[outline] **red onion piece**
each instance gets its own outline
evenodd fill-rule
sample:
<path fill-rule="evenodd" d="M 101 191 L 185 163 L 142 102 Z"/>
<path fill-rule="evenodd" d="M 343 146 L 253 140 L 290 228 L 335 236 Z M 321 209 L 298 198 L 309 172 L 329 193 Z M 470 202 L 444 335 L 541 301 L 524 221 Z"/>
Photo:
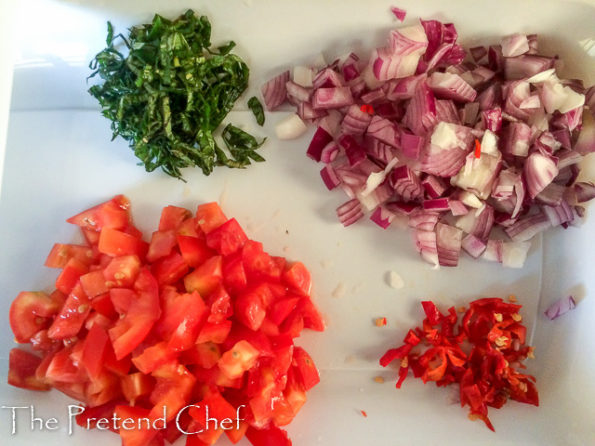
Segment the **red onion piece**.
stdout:
<path fill-rule="evenodd" d="M 312 120 L 316 119 L 321 118 L 328 115 L 328 112 L 325 110 L 315 110 L 309 102 L 303 102 L 298 105 L 298 114 L 302 120 Z"/>
<path fill-rule="evenodd" d="M 400 139 L 401 149 L 404 155 L 410 159 L 418 159 L 422 149 L 424 142 L 424 138 L 420 136 L 407 133 L 408 132 L 404 132 L 400 134 Z"/>
<path fill-rule="evenodd" d="M 330 163 L 335 160 L 339 153 L 340 149 L 337 143 L 331 140 L 322 150 L 320 156 L 320 161 L 324 163 Z"/>
<path fill-rule="evenodd" d="M 515 224 L 505 229 L 505 231 L 510 238 L 514 241 L 526 241 L 532 238 L 537 234 L 550 227 L 551 225 L 550 221 L 547 216 L 540 212 L 536 214 L 519 219 Z"/>
<path fill-rule="evenodd" d="M 310 101 L 311 91 L 297 84 L 290 80 L 291 81 L 287 81 L 286 86 L 287 95 L 293 98 L 299 102 L 306 102 Z"/>
<path fill-rule="evenodd" d="M 427 195 L 431 198 L 438 198 L 442 196 L 448 187 L 441 178 L 431 175 L 427 175 L 422 181 L 422 185 Z"/>
<path fill-rule="evenodd" d="M 340 74 L 333 69 L 329 67 L 322 70 L 317 74 L 313 80 L 313 89 L 340 87 L 344 86 L 344 82 Z"/>
<path fill-rule="evenodd" d="M 402 9 L 395 7 L 390 7 L 391 11 L 397 19 L 398 20 L 401 22 L 403 22 L 406 16 L 406 11 Z"/>
<path fill-rule="evenodd" d="M 320 172 L 321 177 L 328 190 L 332 190 L 340 184 L 341 184 L 341 180 L 331 165 L 327 164 Z"/>
<path fill-rule="evenodd" d="M 447 266 L 452 267 L 457 266 L 461 250 L 462 232 L 460 229 L 442 223 L 438 223 L 436 227 L 436 242 L 439 264 L 442 266 Z"/>
<path fill-rule="evenodd" d="M 527 157 L 529 148 L 531 135 L 531 128 L 523 122 L 511 122 L 507 127 L 503 129 L 503 141 L 504 139 L 503 148 L 503 152 L 507 154 L 523 157 Z"/>
<path fill-rule="evenodd" d="M 459 216 L 466 215 L 469 211 L 462 201 L 458 200 L 449 200 L 448 204 L 451 212 L 453 216 Z"/>
<path fill-rule="evenodd" d="M 414 233 L 415 240 L 417 249 L 421 256 L 425 261 L 429 263 L 437 266 L 439 264 L 438 257 L 437 247 L 436 242 L 436 233 L 432 231 L 416 230 Z"/>
<path fill-rule="evenodd" d="M 452 100 L 435 100 L 436 108 L 436 119 L 440 122 L 446 122 L 456 124 L 460 126 L 461 122 L 457 108 L 455 104 Z"/>
<path fill-rule="evenodd" d="M 433 94 L 424 81 L 420 81 L 416 86 L 413 96 L 407 107 L 403 122 L 414 134 L 422 136 L 431 128 L 436 124 L 436 102 Z"/>
<path fill-rule="evenodd" d="M 524 166 L 523 174 L 525 179 L 530 197 L 534 198 L 549 185 L 558 174 L 559 171 L 555 161 L 552 157 L 544 155 L 535 151 L 528 157 Z"/>
<path fill-rule="evenodd" d="M 369 219 L 384 229 L 388 228 L 395 217 L 395 214 L 388 210 L 382 206 L 378 206 L 371 215 Z"/>
<path fill-rule="evenodd" d="M 559 206 L 561 203 L 567 188 L 555 183 L 551 183 L 542 191 L 535 197 L 537 201 L 548 206 Z M 576 191 L 576 184 L 575 189 Z"/>
<path fill-rule="evenodd" d="M 563 200 L 559 206 L 543 206 L 542 209 L 543 213 L 546 215 L 550 222 L 553 227 L 564 224 L 568 223 L 572 223 L 574 219 L 574 214 L 571 208 L 565 200 Z"/>
<path fill-rule="evenodd" d="M 311 158 L 316 161 L 320 161 L 321 157 L 322 151 L 326 145 L 330 143 L 333 139 L 331 135 L 322 127 L 318 127 L 311 141 L 307 151 L 307 155 Z"/>
<path fill-rule="evenodd" d="M 367 131 L 367 135 L 385 143 L 393 147 L 399 147 L 400 133 L 399 128 L 393 123 L 387 119 L 378 116 L 374 116 L 369 125 Z"/>
<path fill-rule="evenodd" d="M 313 109 L 327 109 L 340 108 L 344 106 L 351 105 L 354 101 L 349 87 L 333 87 L 329 88 L 319 88 L 315 90 L 312 102 Z"/>
<path fill-rule="evenodd" d="M 435 72 L 427 79 L 427 84 L 437 97 L 463 102 L 472 102 L 477 97 L 477 92 L 457 74 Z"/>
<path fill-rule="evenodd" d="M 576 196 L 577 202 L 581 203 L 589 201 L 595 197 L 595 185 L 591 182 L 579 182 L 574 185 L 574 189 Z"/>
<path fill-rule="evenodd" d="M 502 126 L 502 118 L 501 109 L 498 107 L 494 108 L 485 110 L 481 112 L 482 120 L 486 128 L 487 129 L 493 132 L 499 132 Z"/>
<path fill-rule="evenodd" d="M 529 44 L 526 35 L 518 34 L 514 34 L 509 36 L 504 37 L 501 41 L 502 52 L 503 56 L 508 58 L 523 55 L 529 51 Z"/>
<path fill-rule="evenodd" d="M 275 109 L 285 102 L 287 94 L 286 85 L 290 78 L 289 70 L 288 70 L 269 80 L 262 86 L 261 90 L 267 110 L 271 111 Z"/>
<path fill-rule="evenodd" d="M 362 111 L 362 107 L 361 107 L 356 104 L 354 104 L 349 107 L 348 111 L 343 120 L 341 125 L 344 133 L 359 135 L 363 134 L 366 130 L 372 119 L 372 117 L 369 113 Z"/>
<path fill-rule="evenodd" d="M 394 201 L 388 203 L 386 203 L 385 206 L 388 210 L 392 212 L 397 213 L 408 216 L 415 212 L 417 210 L 419 210 L 418 204 L 414 203 L 409 203 Z"/>
<path fill-rule="evenodd" d="M 501 240 L 490 239 L 487 242 L 485 251 L 482 253 L 481 257 L 483 260 L 496 262 L 501 263 L 503 262 L 503 248 L 504 242 Z"/>
<path fill-rule="evenodd" d="M 506 58 L 504 61 L 504 70 L 506 79 L 511 80 L 529 78 L 548 69 L 553 67 L 554 59 L 549 57 L 530 55 L 522 55 L 522 56 L 511 58 Z"/>
<path fill-rule="evenodd" d="M 360 202 L 356 199 L 352 199 L 337 208 L 336 212 L 339 219 L 342 224 L 346 227 L 354 223 L 363 217 L 363 213 Z"/>
<path fill-rule="evenodd" d="M 395 194 L 406 202 L 420 199 L 423 195 L 423 189 L 419 178 L 408 166 L 404 165 L 393 169 L 389 176 L 389 183 L 393 188 Z"/>
<path fill-rule="evenodd" d="M 450 210 L 449 202 L 449 198 L 439 198 L 437 199 L 424 200 L 422 204 L 424 210 L 429 210 L 441 212 L 442 211 L 446 211 Z"/>
<path fill-rule="evenodd" d="M 483 58 L 487 56 L 488 51 L 487 50 L 484 46 L 476 46 L 478 47 L 473 47 L 469 49 L 470 52 L 472 57 L 475 62 L 480 62 Z"/>
<path fill-rule="evenodd" d="M 424 211 L 419 209 L 411 213 L 409 217 L 408 226 L 415 229 L 423 231 L 433 231 L 439 219 L 439 214 L 435 212 Z"/>
<path fill-rule="evenodd" d="M 551 304 L 544 312 L 545 316 L 550 320 L 554 320 L 572 310 L 576 307 L 576 302 L 572 295 L 567 296 L 567 297 L 559 299 Z"/>
<path fill-rule="evenodd" d="M 476 259 L 480 257 L 485 250 L 487 245 L 481 240 L 475 236 L 471 234 L 467 234 L 462 240 L 462 248 L 470 255 Z"/>

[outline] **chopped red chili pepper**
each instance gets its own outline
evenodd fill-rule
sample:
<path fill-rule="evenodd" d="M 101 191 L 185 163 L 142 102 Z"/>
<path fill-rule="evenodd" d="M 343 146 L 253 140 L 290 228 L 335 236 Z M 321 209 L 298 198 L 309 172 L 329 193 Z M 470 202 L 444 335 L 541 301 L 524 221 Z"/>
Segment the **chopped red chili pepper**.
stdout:
<path fill-rule="evenodd" d="M 388 350 L 380 360 L 380 364 L 385 367 L 398 358 L 401 362 L 396 387 L 400 388 L 410 369 L 415 377 L 421 378 L 424 382 L 433 381 L 440 387 L 458 382 L 462 406 L 470 406 L 469 419 L 482 419 L 488 428 L 495 430 L 488 417 L 488 407 L 500 408 L 510 399 L 538 406 L 538 395 L 533 376 L 521 373 L 516 369 L 524 369 L 522 362 L 528 357 L 532 357 L 533 347 L 525 346 L 526 330 L 519 312 L 522 306 L 505 302 L 499 298 L 485 298 L 470 302 L 459 324 L 457 312 L 454 307 L 449 308 L 448 314 L 442 314 L 432 301 L 422 301 L 425 317 L 421 326 L 408 331 L 401 346 Z M 464 350 L 460 347 L 463 343 L 471 345 Z M 414 348 L 423 350 L 418 353 Z"/>

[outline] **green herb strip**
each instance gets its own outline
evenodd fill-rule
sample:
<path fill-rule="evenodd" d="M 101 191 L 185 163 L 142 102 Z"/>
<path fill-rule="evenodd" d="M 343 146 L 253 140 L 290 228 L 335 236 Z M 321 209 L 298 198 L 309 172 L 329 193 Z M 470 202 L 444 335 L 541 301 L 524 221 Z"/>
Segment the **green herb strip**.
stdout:
<path fill-rule="evenodd" d="M 209 175 L 215 166 L 243 168 L 253 161 L 265 161 L 255 151 L 264 141 L 258 143 L 254 137 L 229 124 L 222 133 L 229 155 L 219 148 L 213 136 L 213 131 L 219 126 L 248 85 L 249 68 L 237 55 L 230 53 L 236 43 L 231 42 L 214 50 L 210 49 L 211 26 L 207 17 L 196 15 L 191 9 L 173 21 L 156 14 L 152 23 L 131 28 L 128 39 L 121 34 L 114 36 L 113 26 L 108 21 L 107 47 L 96 55 L 90 66 L 93 71 L 90 77 L 99 76 L 104 82 L 91 87 L 88 92 L 100 102 L 103 115 L 112 121 L 113 139 L 121 135 L 128 143 L 149 173 L 159 167 L 169 175 L 181 179 L 181 168 L 192 166 L 200 167 L 205 175 Z M 116 48 L 116 41 L 123 43 L 127 51 L 126 56 Z"/>
<path fill-rule="evenodd" d="M 262 105 L 260 101 L 254 96 L 249 99 L 248 103 L 248 107 L 250 108 L 254 115 L 258 124 L 258 125 L 262 126 L 264 124 L 265 120 L 264 110 Z"/>

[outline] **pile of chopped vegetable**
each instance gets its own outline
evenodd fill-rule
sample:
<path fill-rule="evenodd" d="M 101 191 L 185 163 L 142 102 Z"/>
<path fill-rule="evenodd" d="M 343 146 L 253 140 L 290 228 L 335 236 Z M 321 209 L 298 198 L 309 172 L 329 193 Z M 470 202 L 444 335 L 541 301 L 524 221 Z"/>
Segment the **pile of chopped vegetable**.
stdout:
<path fill-rule="evenodd" d="M 481 419 L 490 429 L 495 430 L 488 417 L 488 407 L 501 408 L 509 399 L 538 406 L 538 395 L 533 376 L 519 372 L 525 359 L 533 356 L 533 348 L 525 345 L 526 330 L 519 312 L 523 306 L 505 302 L 499 298 L 482 298 L 470 303 L 460 322 L 455 307 L 448 308 L 448 314 L 443 315 L 432 301 L 423 301 L 422 305 L 426 316 L 421 327 L 408 331 L 401 346 L 387 351 L 379 362 L 384 368 L 396 360 L 400 360 L 399 377 L 395 387 L 400 388 L 410 370 L 425 383 L 433 381 L 438 387 L 458 383 L 461 406 L 470 406 L 470 419 Z"/>
<path fill-rule="evenodd" d="M 285 258 L 271 256 L 263 250 L 262 244 L 249 239 L 235 219 L 228 219 L 216 203 L 199 205 L 195 217 L 189 210 L 169 205 L 163 209 L 158 230 L 153 233 L 150 243 L 143 241 L 141 232 L 133 225 L 129 211 L 130 203 L 122 195 L 67 220 L 81 228 L 87 245 L 55 244 L 46 261 L 46 266 L 61 269 L 53 293 L 21 292 L 11 305 L 9 319 L 17 343 L 28 344 L 35 353 L 16 348 L 10 352 L 8 382 L 14 386 L 34 390 L 57 389 L 87 406 L 77 417 L 78 424 L 87 429 L 96 427 L 100 420 L 113 418 L 154 421 L 166 415 L 166 425 L 155 429 L 119 429 L 123 446 L 155 446 L 173 442 L 185 432 L 197 433 L 187 436 L 187 445 L 213 445 L 224 432 L 234 444 L 245 436 L 255 446 L 292 445 L 284 430 L 306 401 L 306 392 L 319 382 L 319 374 L 309 353 L 293 343 L 304 328 L 324 331 L 324 322 L 310 298 L 311 278 L 302 262 L 288 263 Z M 222 424 L 206 423 L 205 410 Z M 233 428 L 220 428 L 229 417 Z M 109 425 L 111 431 L 118 432 L 117 426 Z"/>
<path fill-rule="evenodd" d="M 88 92 L 100 102 L 103 115 L 112 121 L 113 137 L 122 136 L 128 143 L 149 173 L 159 167 L 167 174 L 181 179 L 181 168 L 192 166 L 200 167 L 205 175 L 209 175 L 216 166 L 242 168 L 254 161 L 265 161 L 256 151 L 264 141 L 258 142 L 255 137 L 230 124 L 225 127 L 222 136 L 227 152 L 218 145 L 213 135 L 248 85 L 249 67 L 236 55 L 230 52 L 236 44 L 232 41 L 214 50 L 210 48 L 211 25 L 208 19 L 189 10 L 173 22 L 155 14 L 152 23 L 131 28 L 129 36 L 114 35 L 112 25 L 108 22 L 107 48 L 98 53 L 89 66 L 94 71 L 90 77 L 99 76 L 103 82 L 90 88 Z M 120 52 L 116 42 L 122 43 L 127 53 Z M 252 101 L 251 108 L 256 110 L 259 105 Z M 264 122 L 264 115 L 259 115 L 259 122 Z"/>
<path fill-rule="evenodd" d="M 571 225 L 584 215 L 583 204 L 595 197 L 595 184 L 576 181 L 581 159 L 595 150 L 595 87 L 585 88 L 580 80 L 557 77 L 557 58 L 539 54 L 537 36 L 517 34 L 503 38 L 499 44 L 464 49 L 458 42 L 454 24 L 422 19 L 419 23 L 391 31 L 386 45 L 376 49 L 365 59 L 352 52 L 322 67 L 298 66 L 275 77 L 263 86 L 264 103 L 270 111 L 288 100 L 298 111 L 280 124 L 279 137 L 293 137 L 305 132 L 307 122 L 318 126 L 306 152 L 309 157 L 324 164 L 320 174 L 327 189 L 341 188 L 350 199 L 337 209 L 338 219 L 347 227 L 371 212 L 370 219 L 383 228 L 389 227 L 396 215 L 405 216 L 414 232 L 415 244 L 423 259 L 435 265 L 457 266 L 462 248 L 472 257 L 500 262 L 509 267 L 523 266 L 533 236 L 550 227 Z M 405 11 L 395 10 L 398 20 L 403 20 Z"/>

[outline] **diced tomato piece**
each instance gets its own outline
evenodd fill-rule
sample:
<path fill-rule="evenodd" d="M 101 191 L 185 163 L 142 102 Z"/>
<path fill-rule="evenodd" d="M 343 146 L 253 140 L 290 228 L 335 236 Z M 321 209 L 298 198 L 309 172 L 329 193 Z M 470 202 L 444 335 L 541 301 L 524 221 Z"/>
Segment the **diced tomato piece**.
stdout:
<path fill-rule="evenodd" d="M 36 371 L 42 360 L 38 357 L 21 349 L 13 348 L 9 354 L 8 384 L 18 387 L 31 390 L 45 391 L 50 389 L 50 386 L 43 381 L 37 378 Z"/>
<path fill-rule="evenodd" d="M 86 330 L 90 330 L 96 324 L 100 327 L 104 328 L 105 330 L 109 329 L 113 325 L 113 321 L 109 318 L 99 313 L 92 311 L 85 322 L 84 326 Z"/>
<path fill-rule="evenodd" d="M 83 370 L 75 365 L 71 357 L 73 350 L 71 347 L 67 347 L 53 354 L 45 372 L 45 378 L 55 384 L 55 382 L 70 383 L 82 383 L 85 379 L 85 374 Z"/>
<path fill-rule="evenodd" d="M 88 264 L 95 260 L 96 256 L 92 249 L 87 246 L 68 244 L 64 244 L 56 243 L 52 248 L 45 262 L 45 266 L 52 268 L 64 268 L 70 259 L 75 258 L 83 263 Z"/>
<path fill-rule="evenodd" d="M 289 439 L 286 431 L 274 426 L 263 429 L 257 429 L 253 427 L 249 427 L 246 432 L 246 438 L 250 441 L 253 446 L 291 446 L 291 442 Z"/>
<path fill-rule="evenodd" d="M 265 284 L 243 293 L 238 296 L 235 303 L 235 313 L 236 317 L 242 324 L 255 331 L 259 329 L 266 315 L 266 306 L 272 299 L 272 294 Z"/>
<path fill-rule="evenodd" d="M 76 424 L 86 429 L 92 429 L 97 427 L 97 421 L 103 418 L 112 419 L 115 412 L 115 407 L 123 402 L 118 401 L 112 401 L 102 405 L 94 407 L 85 407 L 84 411 L 76 415 Z M 109 430 L 115 433 L 118 433 L 114 426 L 114 423 L 109 422 L 107 426 Z"/>
<path fill-rule="evenodd" d="M 291 296 L 277 301 L 271 306 L 268 316 L 273 323 L 280 325 L 289 315 L 296 307 L 301 298 L 296 296 Z"/>
<path fill-rule="evenodd" d="M 280 330 L 278 325 L 273 322 L 267 317 L 265 317 L 260 327 L 259 331 L 268 336 L 272 336 L 272 337 L 280 335 Z"/>
<path fill-rule="evenodd" d="M 196 344 L 189 349 L 183 352 L 180 358 L 180 362 L 184 364 L 196 364 L 205 369 L 209 369 L 216 365 L 221 356 L 219 345 L 212 342 L 206 342 L 204 343 Z"/>
<path fill-rule="evenodd" d="M 107 282 L 108 287 L 129 287 L 133 285 L 139 273 L 141 265 L 141 261 L 137 255 L 128 255 L 112 258 L 103 271 L 104 277 Z"/>
<path fill-rule="evenodd" d="M 291 289 L 304 296 L 309 296 L 311 289 L 311 277 L 309 272 L 301 262 L 295 262 L 287 269 L 286 269 L 282 275 L 283 282 L 288 285 Z"/>
<path fill-rule="evenodd" d="M 196 214 L 196 221 L 199 228 L 206 234 L 208 234 L 212 231 L 220 226 L 227 221 L 227 218 L 216 201 L 204 204 L 198 206 Z"/>
<path fill-rule="evenodd" d="M 241 377 L 245 371 L 250 369 L 256 362 L 260 352 L 248 342 L 243 340 L 237 343 L 229 350 L 224 353 L 223 354 L 218 362 L 218 365 L 221 371 L 230 379 L 235 379 Z"/>
<path fill-rule="evenodd" d="M 60 312 L 54 320 L 48 331 L 48 336 L 53 339 L 64 339 L 73 337 L 77 335 L 82 327 L 90 311 L 90 301 L 79 282 L 74 288 L 67 298 L 65 303 Z"/>
<path fill-rule="evenodd" d="M 208 317 L 208 322 L 215 323 L 221 322 L 233 315 L 233 307 L 231 302 L 231 298 L 223 286 L 219 286 L 209 297 L 208 304 L 210 307 L 210 313 Z"/>
<path fill-rule="evenodd" d="M 111 342 L 106 345 L 104 356 L 104 367 L 108 370 L 114 373 L 119 376 L 124 376 L 129 373 L 132 366 L 131 357 L 127 356 L 120 360 L 116 359 L 115 353 Z"/>
<path fill-rule="evenodd" d="M 215 290 L 222 281 L 222 260 L 221 256 L 214 256 L 206 261 L 200 266 L 184 277 L 184 284 L 187 292 L 198 291 L 201 296 L 206 296 L 211 292 Z"/>
<path fill-rule="evenodd" d="M 232 325 L 232 321 L 228 320 L 218 323 L 206 322 L 201 329 L 198 337 L 196 343 L 213 342 L 219 344 L 225 341 L 231 329 Z"/>
<path fill-rule="evenodd" d="M 147 261 L 152 262 L 156 261 L 158 259 L 168 256 L 176 245 L 177 241 L 175 232 L 172 228 L 171 230 L 153 232 L 146 257 Z"/>
<path fill-rule="evenodd" d="M 137 399 L 143 396 L 149 395 L 153 388 L 155 383 L 152 377 L 141 372 L 136 372 L 122 377 L 121 384 L 122 392 L 127 401 L 131 404 L 135 404 Z"/>
<path fill-rule="evenodd" d="M 173 284 L 182 278 L 187 272 L 189 268 L 181 255 L 177 252 L 173 252 L 168 256 L 161 259 L 152 265 L 152 271 L 160 286 Z"/>
<path fill-rule="evenodd" d="M 300 311 L 296 308 L 285 320 L 280 327 L 280 333 L 289 335 L 293 338 L 298 337 L 304 329 L 304 318 Z"/>
<path fill-rule="evenodd" d="M 159 231 L 176 230 L 182 223 L 182 222 L 191 217 L 191 212 L 185 208 L 173 206 L 165 206 L 162 211 L 159 224 Z"/>
<path fill-rule="evenodd" d="M 127 255 L 136 255 L 140 257 L 143 257 L 147 250 L 147 243 L 134 236 L 118 230 L 110 228 L 106 228 L 101 231 L 98 246 L 99 252 L 115 257 Z"/>
<path fill-rule="evenodd" d="M 220 255 L 227 256 L 233 254 L 243 247 L 248 238 L 240 225 L 235 218 L 233 218 L 228 220 L 216 229 L 212 230 L 207 234 L 206 241 L 207 245 L 212 249 L 216 250 Z"/>
<path fill-rule="evenodd" d="M 132 362 L 136 366 L 138 370 L 145 374 L 149 374 L 158 368 L 175 358 L 175 353 L 168 349 L 167 342 L 160 342 L 144 349 L 141 354 L 132 358 Z"/>
<path fill-rule="evenodd" d="M 47 328 L 39 331 L 32 336 L 29 341 L 31 345 L 33 350 L 42 352 L 47 353 L 55 350 L 63 344 L 60 341 L 49 338 Z"/>
<path fill-rule="evenodd" d="M 154 405 L 151 413 L 151 417 L 162 417 L 165 406 L 166 416 L 166 421 L 173 419 L 180 410 L 187 405 L 196 381 L 196 379 L 186 368 L 175 361 L 172 361 L 155 370 L 152 374 L 156 379 L 156 385 L 150 396 L 150 400 Z"/>
<path fill-rule="evenodd" d="M 239 292 L 245 290 L 248 284 L 248 282 L 241 255 L 239 256 L 225 257 L 223 265 L 223 278 L 225 286 L 234 292 Z"/>
<path fill-rule="evenodd" d="M 130 206 L 129 200 L 121 194 L 108 201 L 93 207 L 74 216 L 66 220 L 69 223 L 77 225 L 83 228 L 99 231 L 104 228 L 112 228 L 121 229 L 128 225 L 130 218 L 128 210 Z"/>
<path fill-rule="evenodd" d="M 122 319 L 119 319 L 114 327 L 109 330 L 109 335 L 112 342 L 116 357 L 119 360 L 126 356 L 143 341 L 150 331 L 155 321 L 159 318 L 160 314 L 159 295 L 157 281 L 146 268 L 141 270 L 137 279 L 134 285 L 135 290 L 138 295 L 138 299 L 134 300 Z"/>
<path fill-rule="evenodd" d="M 128 312 L 134 301 L 138 300 L 139 298 L 136 292 L 130 289 L 126 288 L 112 288 L 109 293 L 112 304 L 115 311 L 121 314 L 124 314 Z"/>
<path fill-rule="evenodd" d="M 99 238 L 99 232 L 92 229 L 84 228 L 80 228 L 81 231 L 85 239 L 90 246 L 95 246 L 98 244 Z"/>
<path fill-rule="evenodd" d="M 325 327 L 324 321 L 321 315 L 317 309 L 314 305 L 309 297 L 305 297 L 297 304 L 297 309 L 303 317 L 304 323 L 304 327 L 320 332 L 324 331 Z"/>
<path fill-rule="evenodd" d="M 104 274 L 102 270 L 95 270 L 81 276 L 80 279 L 81 285 L 86 295 L 91 299 L 101 294 L 105 294 L 109 291 Z"/>
<path fill-rule="evenodd" d="M 113 305 L 110 297 L 110 293 L 106 293 L 98 296 L 91 300 L 91 308 L 100 314 L 112 320 L 117 314 Z"/>
<path fill-rule="evenodd" d="M 80 277 L 88 272 L 88 266 L 84 263 L 75 258 L 71 258 L 67 263 L 62 271 L 57 278 L 55 285 L 58 290 L 65 294 L 69 294 L 73 289 L 77 283 Z"/>
<path fill-rule="evenodd" d="M 218 391 L 214 390 L 208 393 L 201 402 L 197 404 L 188 411 L 191 417 L 195 420 L 198 427 L 205 432 L 197 434 L 197 437 L 208 444 L 212 444 L 220 437 L 224 430 L 220 424 L 221 420 L 225 422 L 223 427 L 228 428 L 234 426 L 236 415 L 236 410 Z M 218 421 L 216 430 L 214 421 L 206 424 L 208 407 L 208 418 L 213 418 Z M 231 419 L 231 423 L 223 420 Z"/>
<path fill-rule="evenodd" d="M 319 374 L 314 362 L 308 353 L 302 347 L 294 347 L 294 363 L 297 368 L 297 376 L 306 391 L 310 389 L 320 382 Z"/>
<path fill-rule="evenodd" d="M 218 367 L 213 367 L 209 369 L 200 368 L 196 366 L 194 369 L 194 373 L 198 381 L 206 388 L 210 388 L 215 386 L 233 389 L 241 389 L 243 385 L 243 380 L 239 378 L 232 380 L 226 377 Z"/>
<path fill-rule="evenodd" d="M 290 370 L 288 374 L 288 381 L 286 387 L 284 391 L 284 395 L 287 402 L 291 405 L 291 406 L 295 416 L 307 400 L 306 393 L 302 385 L 296 382 L 295 378 L 295 374 Z"/>
<path fill-rule="evenodd" d="M 192 293 L 182 294 L 172 293 L 168 299 L 164 303 L 162 316 L 157 325 L 156 330 L 160 337 L 168 342 L 168 347 L 171 351 L 178 352 L 190 348 L 195 343 L 201 328 L 207 317 L 208 309 L 200 296 L 196 291 Z"/>
<path fill-rule="evenodd" d="M 98 324 L 94 324 L 89 331 L 84 341 L 81 362 L 87 373 L 92 379 L 99 377 L 102 370 L 103 370 L 104 354 L 106 347 L 109 342 L 109 338 L 107 333 L 104 328 L 100 327 Z"/>
<path fill-rule="evenodd" d="M 21 292 L 12 303 L 9 312 L 9 319 L 10 325 L 15 337 L 15 341 L 19 343 L 26 343 L 39 331 L 49 326 L 51 322 L 51 318 L 60 311 L 60 306 L 44 292 Z"/>
<path fill-rule="evenodd" d="M 120 398 L 122 393 L 121 392 L 120 379 L 115 375 L 104 370 L 99 376 L 91 379 L 87 386 L 85 392 L 86 394 L 85 403 L 92 407 L 105 404 L 114 399 Z"/>
<path fill-rule="evenodd" d="M 249 279 L 268 279 L 279 280 L 282 274 L 282 270 L 269 254 L 264 251 L 261 243 L 250 240 L 248 240 L 242 248 L 242 260 Z"/>
<path fill-rule="evenodd" d="M 115 407 L 115 412 L 118 418 L 122 421 L 128 419 L 134 420 L 125 427 L 121 424 L 119 431 L 122 441 L 122 446 L 148 446 L 156 435 L 158 431 L 148 427 L 146 422 L 139 422 L 138 420 L 142 418 L 148 418 L 150 411 L 144 408 L 121 405 Z"/>
<path fill-rule="evenodd" d="M 187 218 L 177 229 L 177 235 L 189 236 L 198 238 L 202 238 L 204 241 L 204 233 L 200 229 L 197 224 L 195 218 Z"/>
<path fill-rule="evenodd" d="M 208 247 L 205 240 L 197 237 L 182 235 L 177 235 L 177 242 L 182 256 L 187 265 L 194 268 L 198 267 L 208 259 L 216 255 L 216 252 Z"/>

